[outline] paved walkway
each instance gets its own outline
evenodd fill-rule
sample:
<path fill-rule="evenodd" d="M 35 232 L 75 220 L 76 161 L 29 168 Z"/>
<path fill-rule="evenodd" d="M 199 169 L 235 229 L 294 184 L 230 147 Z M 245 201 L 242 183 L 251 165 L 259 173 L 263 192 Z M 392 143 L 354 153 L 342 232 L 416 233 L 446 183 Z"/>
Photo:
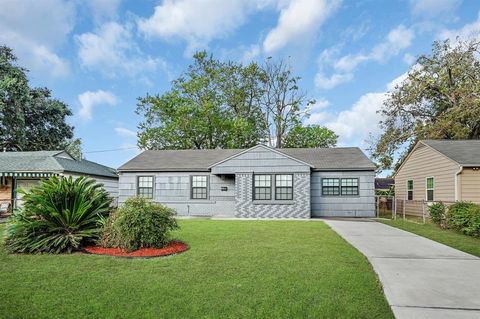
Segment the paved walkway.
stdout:
<path fill-rule="evenodd" d="M 367 257 L 378 275 L 383 286 L 386 297 L 396 317 L 413 319 L 422 318 L 480 318 L 480 258 L 471 255 L 411 233 L 373 221 L 354 221 L 325 219 L 325 222 L 329 225 L 339 234 Z"/>

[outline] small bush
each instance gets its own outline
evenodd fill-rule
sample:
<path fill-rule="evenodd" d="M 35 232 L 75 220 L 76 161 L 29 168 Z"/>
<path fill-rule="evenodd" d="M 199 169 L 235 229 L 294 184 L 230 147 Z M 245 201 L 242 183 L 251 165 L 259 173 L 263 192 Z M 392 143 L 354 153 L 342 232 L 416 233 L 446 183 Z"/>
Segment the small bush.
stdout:
<path fill-rule="evenodd" d="M 106 247 L 118 247 L 126 250 L 130 252 L 144 247 L 151 247 L 160 248 L 168 244 L 170 231 L 179 228 L 175 218 L 175 210 L 159 204 L 153 203 L 141 197 L 134 197 L 127 200 L 115 213 L 111 215 L 104 228 L 104 232 L 100 244 Z"/>
<path fill-rule="evenodd" d="M 22 209 L 14 213 L 7 226 L 6 249 L 11 252 L 30 253 L 56 253 L 69 252 L 79 249 L 83 244 L 97 240 L 102 232 L 103 224 L 109 213 L 112 200 L 104 189 L 92 179 L 81 177 L 76 179 L 51 177 L 23 194 L 24 205 Z"/>
<path fill-rule="evenodd" d="M 475 204 L 470 202 L 458 202 L 450 206 L 449 210 L 448 219 L 448 224 L 449 228 L 452 228 L 460 231 L 467 235 L 474 236 L 480 236 L 480 205 Z"/>
<path fill-rule="evenodd" d="M 439 225 L 443 225 L 444 222 L 446 218 L 446 213 L 447 211 L 446 206 L 441 202 L 437 202 L 439 203 L 435 203 L 430 206 L 429 207 L 429 213 L 431 218 L 433 222 Z"/>

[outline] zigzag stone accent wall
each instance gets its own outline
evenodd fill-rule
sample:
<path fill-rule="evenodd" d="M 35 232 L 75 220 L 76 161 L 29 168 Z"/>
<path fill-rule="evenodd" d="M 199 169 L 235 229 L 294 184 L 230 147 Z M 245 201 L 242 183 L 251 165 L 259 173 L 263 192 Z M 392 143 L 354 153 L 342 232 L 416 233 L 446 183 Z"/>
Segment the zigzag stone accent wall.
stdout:
<path fill-rule="evenodd" d="M 310 218 L 311 214 L 310 205 L 310 173 L 294 173 L 294 192 L 293 201 L 284 202 L 280 201 L 253 201 L 252 188 L 253 173 L 236 173 L 235 194 L 236 194 L 235 209 L 235 216 L 241 218 Z"/>

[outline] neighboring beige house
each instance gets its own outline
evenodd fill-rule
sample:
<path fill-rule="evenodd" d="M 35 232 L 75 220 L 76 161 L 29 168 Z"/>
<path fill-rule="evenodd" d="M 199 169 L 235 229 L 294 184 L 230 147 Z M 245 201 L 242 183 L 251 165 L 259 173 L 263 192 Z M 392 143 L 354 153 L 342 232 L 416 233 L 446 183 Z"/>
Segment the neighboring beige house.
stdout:
<path fill-rule="evenodd" d="M 480 140 L 422 140 L 417 143 L 395 174 L 395 192 L 397 199 L 405 199 L 411 210 L 423 209 L 421 205 L 411 205 L 422 200 L 429 202 L 440 201 L 446 202 L 463 201 L 469 201 L 480 203 Z M 408 213 L 419 213 L 414 211 Z"/>

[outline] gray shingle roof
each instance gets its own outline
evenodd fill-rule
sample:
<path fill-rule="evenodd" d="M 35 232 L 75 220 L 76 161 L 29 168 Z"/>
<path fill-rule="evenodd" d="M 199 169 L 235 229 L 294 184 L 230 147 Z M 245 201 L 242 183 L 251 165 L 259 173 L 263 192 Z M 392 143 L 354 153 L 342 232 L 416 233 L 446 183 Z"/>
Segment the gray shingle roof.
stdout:
<path fill-rule="evenodd" d="M 444 155 L 454 161 L 463 166 L 480 166 L 480 140 L 422 140 L 421 142 L 431 147 Z"/>
<path fill-rule="evenodd" d="M 56 173 L 67 172 L 92 175 L 108 177 L 117 177 L 116 171 L 113 169 L 84 159 L 80 160 L 70 159 L 62 155 L 63 151 L 34 151 L 30 152 L 0 152 L 0 172 L 43 172 Z"/>
<path fill-rule="evenodd" d="M 229 157 L 244 151 L 244 149 L 217 149 L 213 150 L 169 150 L 145 151 L 120 167 L 118 171 L 209 171 L 208 167 Z M 353 147 L 349 148 L 311 148 L 279 149 L 279 151 L 304 162 L 311 164 L 315 170 L 374 170 L 375 166 L 359 148 Z"/>

